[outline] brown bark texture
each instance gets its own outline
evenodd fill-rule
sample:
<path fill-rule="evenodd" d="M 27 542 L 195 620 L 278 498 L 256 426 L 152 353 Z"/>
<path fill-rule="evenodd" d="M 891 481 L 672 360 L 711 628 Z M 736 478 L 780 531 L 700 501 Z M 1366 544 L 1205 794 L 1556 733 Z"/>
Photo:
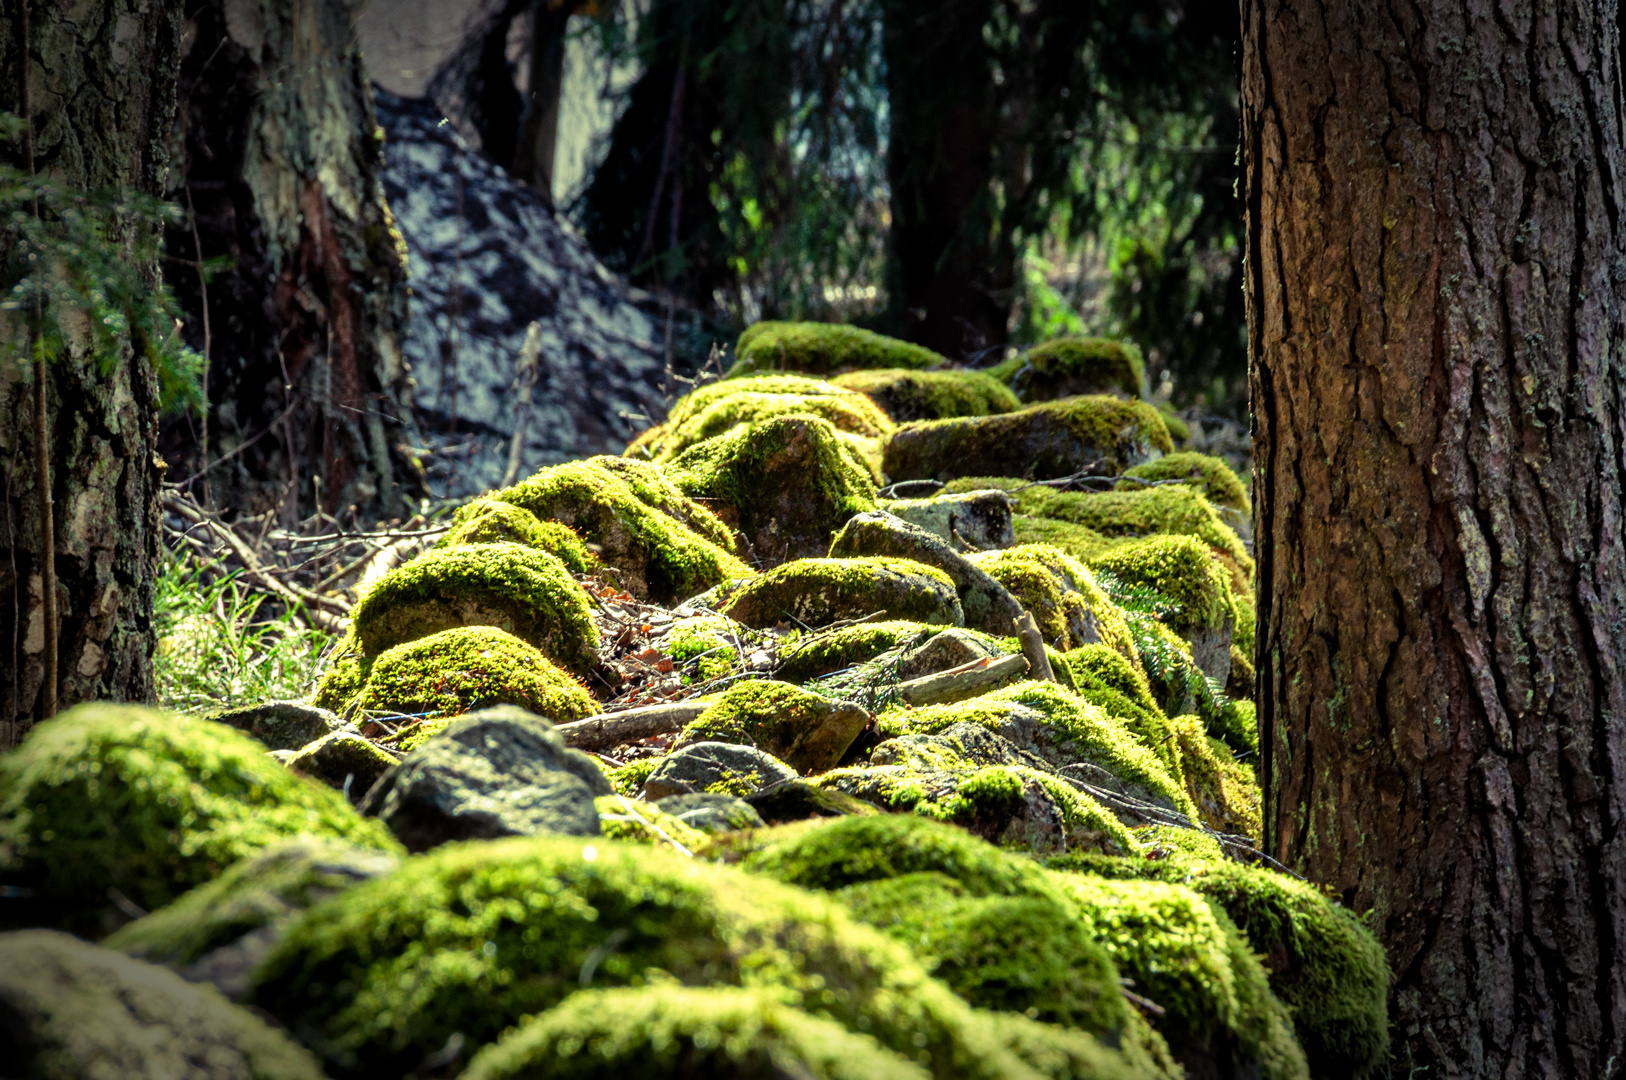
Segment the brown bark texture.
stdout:
<path fill-rule="evenodd" d="M 1621 73 L 1614 0 L 1418 0 L 1412 3 L 1243 0 L 1243 131 L 1249 242 L 1246 284 L 1255 425 L 1260 714 L 1269 852 L 1369 914 L 1394 969 L 1395 1075 L 1603 1077 L 1626 1069 L 1626 435 Z"/>
<path fill-rule="evenodd" d="M 40 715 L 47 627 L 44 616 L 42 529 L 35 466 L 42 452 L 49 457 L 55 534 L 59 707 L 90 699 L 145 700 L 153 695 L 151 614 L 158 547 L 157 385 L 150 367 L 126 346 L 113 358 L 92 356 L 82 314 L 58 312 L 68 349 L 45 368 L 49 445 L 37 446 L 32 419 L 32 372 L 10 359 L 0 363 L 0 604 L 0 750 L 8 749 Z M 72 5 L 32 0 L 28 74 L 37 172 L 85 190 L 122 187 L 160 193 L 175 98 L 180 0 L 90 0 Z M 22 42 L 18 7 L 0 4 L 0 110 L 20 112 Z"/>
<path fill-rule="evenodd" d="M 400 515 L 406 476 L 399 444 L 417 445 L 408 377 L 400 346 L 407 319 L 406 246 L 394 224 L 382 188 L 383 141 L 355 34 L 350 0 L 188 0 L 176 138 L 181 165 L 171 176 L 170 199 L 195 213 L 197 233 L 187 223 L 170 231 L 166 277 L 186 311 L 188 344 L 210 354 L 209 460 L 228 459 L 208 472 L 213 502 L 255 513 L 280 504 L 288 525 L 317 509 L 340 514 L 353 505 L 370 514 Z M 198 427 L 176 422 L 165 431 L 165 455 L 185 464 L 173 481 L 197 473 L 203 465 Z M 204 260 L 230 259 L 230 268 L 200 283 L 197 249 Z M 206 294 L 210 316 L 207 341 L 202 316 Z"/>

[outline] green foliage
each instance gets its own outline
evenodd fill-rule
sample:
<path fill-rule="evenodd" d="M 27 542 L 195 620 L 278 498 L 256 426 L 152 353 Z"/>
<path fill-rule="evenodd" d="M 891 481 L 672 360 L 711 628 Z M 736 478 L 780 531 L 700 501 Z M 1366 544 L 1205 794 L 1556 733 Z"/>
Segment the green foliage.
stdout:
<path fill-rule="evenodd" d="M 254 704 L 268 700 L 303 698 L 322 668 L 322 656 L 333 644 L 335 636 L 303 623 L 299 608 L 284 608 L 280 613 L 261 616 L 268 597 L 247 587 L 237 574 L 213 574 L 189 558 L 165 551 L 155 583 L 154 629 L 157 640 L 154 668 L 158 704 L 167 708 L 191 710 L 216 705 Z"/>
<path fill-rule="evenodd" d="M 30 892 L 45 922 L 82 933 L 98 931 L 110 886 L 149 911 L 214 877 L 237 860 L 283 840 L 302 835 L 340 839 L 390 852 L 399 847 L 378 822 L 360 818 L 338 792 L 290 773 L 255 740 L 224 725 L 134 706 L 98 704 L 78 706 L 34 728 L 17 752 L 0 757 L 0 883 Z"/>
<path fill-rule="evenodd" d="M 26 329 L 34 351 L 28 356 L 16 334 L 0 342 L 0 356 L 15 364 L 50 363 L 65 353 L 72 337 L 82 336 L 97 369 L 104 377 L 121 361 L 126 340 L 157 375 L 161 406 L 169 410 L 202 407 L 200 386 L 204 359 L 184 344 L 176 330 L 179 306 L 166 286 L 149 278 L 161 251 L 163 225 L 179 221 L 180 209 L 142 193 L 119 189 L 80 191 L 56 179 L 30 175 L 14 166 L 0 164 L 0 224 L 9 261 L 3 271 L 4 298 L 0 306 L 9 321 Z M 23 136 L 24 120 L 0 113 L 0 139 L 13 142 Z"/>

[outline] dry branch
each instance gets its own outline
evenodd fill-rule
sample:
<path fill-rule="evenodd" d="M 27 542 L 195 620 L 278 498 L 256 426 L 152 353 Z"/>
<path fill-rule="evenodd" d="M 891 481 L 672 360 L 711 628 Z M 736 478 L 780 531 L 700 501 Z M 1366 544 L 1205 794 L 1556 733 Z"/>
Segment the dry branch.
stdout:
<path fill-rule="evenodd" d="M 976 696 L 1013 676 L 1019 675 L 1029 670 L 1029 661 L 1023 655 L 1012 655 L 990 659 L 985 658 L 927 676 L 898 684 L 896 690 L 899 698 L 912 705 L 924 705 L 954 702 Z"/>
<path fill-rule="evenodd" d="M 645 738 L 675 732 L 702 713 L 710 706 L 709 702 L 686 701 L 682 702 L 629 709 L 620 712 L 603 714 L 560 725 L 558 729 L 567 746 L 587 750 L 600 750 Z"/>

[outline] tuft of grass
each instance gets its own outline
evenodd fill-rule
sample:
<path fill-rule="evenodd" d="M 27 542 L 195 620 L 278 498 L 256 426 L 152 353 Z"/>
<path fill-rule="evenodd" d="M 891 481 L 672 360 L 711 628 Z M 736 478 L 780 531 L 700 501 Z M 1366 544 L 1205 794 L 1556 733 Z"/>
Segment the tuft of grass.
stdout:
<path fill-rule="evenodd" d="M 221 573 L 217 567 L 166 550 L 157 580 L 154 617 L 156 634 L 155 676 L 159 706 L 180 711 L 308 697 L 336 636 L 307 624 L 299 607 L 286 607 L 280 600 L 257 591 L 233 573 Z"/>

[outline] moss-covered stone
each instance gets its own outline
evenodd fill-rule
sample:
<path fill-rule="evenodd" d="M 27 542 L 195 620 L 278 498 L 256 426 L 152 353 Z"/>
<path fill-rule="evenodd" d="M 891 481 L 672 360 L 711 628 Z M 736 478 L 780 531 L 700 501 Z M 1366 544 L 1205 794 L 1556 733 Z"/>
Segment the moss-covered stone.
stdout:
<path fill-rule="evenodd" d="M 332 711 L 297 701 L 273 701 L 207 710 L 199 717 L 227 725 L 252 736 L 271 750 L 296 750 L 328 734 L 345 729 L 344 725 Z"/>
<path fill-rule="evenodd" d="M 1051 860 L 1050 866 L 1111 878 L 1156 880 L 1185 885 L 1223 909 L 1246 938 L 1252 951 L 1261 957 L 1274 995 L 1285 1005 L 1313 1076 L 1364 1078 L 1380 1073 L 1388 1049 L 1388 965 L 1381 945 L 1359 919 L 1308 884 L 1274 872 L 1222 860 L 1216 851 L 1212 859 L 1193 858 L 1180 853 L 1158 859 L 1071 854 Z"/>
<path fill-rule="evenodd" d="M 386 650 L 457 626 L 496 626 L 531 644 L 560 667 L 584 675 L 596 659 L 598 636 L 587 595 L 560 560 L 545 552 L 506 542 L 435 549 L 383 575 L 357 604 L 352 615 L 355 638 L 364 654 L 376 657 Z"/>
<path fill-rule="evenodd" d="M 1144 391 L 1146 380 L 1143 357 L 1139 349 L 1130 342 L 1098 337 L 1066 337 L 1051 340 L 1007 359 L 989 370 L 988 374 L 1013 390 L 1016 396 L 1024 402 L 1046 401 L 1078 395 L 1116 393 L 1137 399 Z"/>
<path fill-rule="evenodd" d="M 961 884 L 938 872 L 923 872 L 848 886 L 834 894 L 856 917 L 910 947 L 930 973 L 976 1007 L 1021 1013 L 1044 1023 L 1060 1024 L 1116 1039 L 1130 1023 L 1128 1007 L 1119 989 L 1119 975 L 1106 950 L 1089 938 L 1073 918 L 1070 906 L 1050 897 L 972 897 Z"/>
<path fill-rule="evenodd" d="M 168 971 L 60 933 L 37 930 L 0 935 L 0 1014 L 5 1016 L 5 1076 L 34 1080 L 77 1080 L 118 1077 L 187 1080 L 322 1080 L 321 1068 L 311 1054 L 249 1012 L 229 1003 L 210 987 L 195 985 Z"/>
<path fill-rule="evenodd" d="M 860 392 L 882 409 L 895 422 L 984 416 L 1015 412 L 1021 403 L 1007 386 L 983 372 L 958 370 L 938 371 L 916 371 L 897 369 L 854 371 L 832 379 L 836 385 Z"/>
<path fill-rule="evenodd" d="M 838 431 L 874 440 L 889 433 L 896 427 L 891 419 L 863 394 L 774 394 L 757 392 L 730 394 L 679 424 L 668 423 L 667 429 L 660 438 L 644 445 L 654 461 L 667 461 L 692 446 L 724 434 L 739 426 L 782 416 L 815 416 L 829 423 Z"/>
<path fill-rule="evenodd" d="M 1169 720 L 1187 788 L 1197 806 L 1201 823 L 1219 832 L 1259 839 L 1262 834 L 1262 798 L 1258 781 L 1251 769 L 1238 762 L 1230 748 L 1223 742 L 1206 734 L 1201 719 L 1192 714 L 1182 714 Z"/>
<path fill-rule="evenodd" d="M 363 656 L 351 630 L 344 635 L 325 659 L 325 669 L 314 686 L 311 701 L 314 706 L 342 715 L 346 713 L 365 684 L 373 663 L 373 658 Z"/>
<path fill-rule="evenodd" d="M 1208 676 L 1197 664 L 1189 644 L 1155 616 L 1130 610 L 1125 617 L 1152 694 L 1166 715 L 1193 712 L 1200 716 L 1208 734 L 1222 739 L 1238 753 L 1258 755 L 1257 725 L 1252 702 L 1227 698 L 1220 683 Z"/>
<path fill-rule="evenodd" d="M 640 988 L 582 992 L 511 1032 L 478 1056 L 461 1075 L 462 1080 L 622 1080 L 629 1077 L 804 1078 L 808 1080 L 928 1080 L 929 1073 L 903 1056 L 887 1050 L 869 1036 L 851 1032 L 836 1023 L 789 1007 L 771 993 L 726 987 L 696 988 L 656 984 Z"/>
<path fill-rule="evenodd" d="M 357 801 L 378 778 L 399 759 L 353 731 L 336 731 L 317 739 L 294 753 L 286 763 L 291 771 L 320 781 L 345 793 L 352 802 Z"/>
<path fill-rule="evenodd" d="M 0 884 L 24 891 L 29 900 L 8 900 L 0 917 L 15 925 L 48 925 L 99 936 L 122 922 L 112 911 L 109 888 L 151 912 L 241 859 L 294 836 L 307 835 L 338 839 L 390 852 L 399 849 L 382 827 L 359 817 L 336 791 L 288 772 L 257 741 L 226 726 L 132 705 L 81 705 L 35 727 L 17 751 L 0 757 Z"/>
<path fill-rule="evenodd" d="M 747 680 L 730 686 L 701 714 L 683 728 L 674 746 L 679 747 L 699 742 L 721 742 L 751 746 L 771 754 L 804 775 L 834 767 L 870 719 L 866 711 L 847 702 L 834 702 L 787 683 L 764 680 Z"/>
<path fill-rule="evenodd" d="M 911 709 L 894 709 L 877 718 L 877 732 L 883 737 L 907 734 L 935 734 L 961 723 L 971 723 L 1001 735 L 1019 749 L 1032 753 L 1057 768 L 1086 762 L 1106 771 L 1120 783 L 1125 794 L 1195 816 L 1197 808 L 1181 783 L 1180 775 L 1122 720 L 1053 683 L 1026 681 L 964 702 Z"/>
<path fill-rule="evenodd" d="M 1123 541 L 1107 537 L 1085 526 L 1058 520 L 1015 513 L 1012 517 L 1013 543 L 1018 544 L 1044 544 L 1052 546 L 1085 563 Z"/>
<path fill-rule="evenodd" d="M 736 669 L 740 661 L 739 650 L 748 639 L 743 628 L 731 619 L 707 616 L 683 621 L 665 637 L 663 645 L 665 652 L 677 663 L 695 662 L 695 674 L 699 680 L 706 681 L 724 676 Z"/>
<path fill-rule="evenodd" d="M 1008 478 L 985 476 L 952 481 L 949 490 L 1004 489 L 1013 497 L 1019 514 L 1083 525 L 1097 534 L 1113 540 L 1162 534 L 1194 536 L 1215 551 L 1232 573 L 1233 590 L 1250 591 L 1255 565 L 1236 533 L 1223 520 L 1216 509 L 1199 491 L 1188 485 L 1157 486 L 1141 490 L 1092 493 L 1056 491 L 1043 486 L 1025 486 L 1025 482 Z"/>
<path fill-rule="evenodd" d="M 997 1041 L 986 1021 L 923 972 L 902 947 L 851 920 L 837 904 L 727 867 L 709 866 L 674 853 L 598 839 L 538 838 L 452 846 L 410 861 L 388 879 L 363 884 L 304 914 L 258 971 L 254 1001 L 295 1030 L 309 1031 L 335 1077 L 398 1077 L 461 1033 L 468 1051 L 479 1050 L 523 1017 L 548 1011 L 577 990 L 634 986 L 660 978 L 689 985 L 768 987 L 786 1004 L 818 1012 L 920 1062 L 933 1076 L 1032 1077 Z"/>
<path fill-rule="evenodd" d="M 392 872 L 400 860 L 392 853 L 303 836 L 239 860 L 214 879 L 191 890 L 172 903 L 119 929 L 104 942 L 110 948 L 175 969 L 195 981 L 209 981 L 233 998 L 246 991 L 249 971 L 265 954 L 290 919 L 315 904 L 365 880 Z"/>
<path fill-rule="evenodd" d="M 1147 881 L 1111 880 L 1067 873 L 1056 878 L 1071 894 L 1085 932 L 1108 949 L 1118 969 L 1135 983 L 1135 991 L 1166 1010 L 1156 1025 L 1176 1055 L 1188 1067 L 1198 1062 L 1222 1075 L 1256 1066 L 1262 1079 L 1297 1080 L 1310 1075 L 1285 1008 L 1271 992 L 1267 976 L 1242 935 L 1223 911 L 1182 885 Z"/>
<path fill-rule="evenodd" d="M 885 620 L 857 624 L 822 633 L 801 635 L 788 639 L 777 651 L 774 678 L 784 682 L 800 683 L 870 660 L 895 646 L 920 643 L 939 631 L 939 627 L 907 620 Z"/>
<path fill-rule="evenodd" d="M 1074 683 L 1072 689 L 1083 700 L 1101 708 L 1109 715 L 1118 719 L 1159 757 L 1174 777 L 1184 783 L 1184 776 L 1167 717 L 1151 693 L 1144 671 L 1117 652 L 1101 644 L 1091 644 L 1076 649 L 1063 657 Z"/>
<path fill-rule="evenodd" d="M 1173 447 L 1161 418 L 1151 405 L 1104 396 L 1086 396 L 1040 405 L 998 416 L 915 422 L 901 426 L 887 439 L 882 469 L 894 480 L 931 479 L 946 481 L 962 477 L 1015 475 L 1047 480 L 1089 470 L 1103 470 L 1109 476 L 1172 451 Z"/>
<path fill-rule="evenodd" d="M 603 566 L 614 569 L 620 584 L 635 596 L 661 603 L 685 599 L 725 580 L 749 576 L 752 570 L 736 557 L 733 533 L 715 515 L 683 494 L 656 466 L 632 459 L 601 456 L 544 468 L 515 486 L 495 492 L 489 497 L 525 508 L 539 519 L 556 521 L 571 527 L 591 546 Z"/>
<path fill-rule="evenodd" d="M 436 545 L 442 548 L 478 544 L 509 542 L 547 552 L 560 560 L 571 573 L 590 574 L 598 570 L 598 563 L 575 530 L 556 521 L 542 521 L 529 511 L 511 503 L 489 498 L 482 498 L 466 505 L 458 515 L 458 522 Z"/>
<path fill-rule="evenodd" d="M 963 625 L 964 617 L 952 580 L 941 571 L 910 560 L 879 558 L 835 559 L 807 558 L 788 563 L 739 584 L 720 605 L 721 613 L 754 628 L 792 621 L 814 629 L 841 619 L 854 619 L 881 613 L 891 620 L 906 620 L 938 625 Z"/>
<path fill-rule="evenodd" d="M 1034 617 L 1046 641 L 1064 652 L 1084 644 L 1101 642 L 1130 658 L 1134 657 L 1133 642 L 1123 615 L 1098 584 L 1090 570 L 1065 552 L 1047 545 L 1032 544 L 967 556 L 971 561 L 1005 586 Z"/>
<path fill-rule="evenodd" d="M 759 813 L 741 797 L 718 792 L 692 792 L 670 795 L 656 801 L 660 809 L 695 829 L 709 836 L 733 831 L 766 828 L 766 823 Z"/>
<path fill-rule="evenodd" d="M 1250 510 L 1246 488 L 1236 474 L 1222 458 L 1183 450 L 1131 469 L 1124 475 L 1148 481 L 1183 480 L 1200 491 L 1215 506 L 1226 507 L 1245 514 Z M 1126 478 L 1117 484 L 1117 490 L 1123 491 L 1143 489 L 1146 485 Z"/>
<path fill-rule="evenodd" d="M 728 379 L 757 372 L 798 372 L 820 376 L 853 369 L 922 369 L 948 365 L 946 358 L 926 348 L 849 325 L 827 323 L 762 321 L 746 329 L 737 341 L 735 361 L 727 373 Z"/>
<path fill-rule="evenodd" d="M 892 766 L 863 766 L 833 770 L 817 778 L 817 783 L 894 812 L 910 812 L 959 825 L 976 835 L 1004 846 L 1039 852 L 1054 852 L 1079 849 L 1126 853 L 1137 849 L 1130 830 L 1096 801 L 1052 773 L 1018 765 L 996 765 L 977 769 L 924 771 Z"/>
<path fill-rule="evenodd" d="M 691 854 L 706 842 L 706 835 L 669 814 L 652 802 L 635 802 L 630 798 L 617 794 L 598 797 L 595 802 L 603 835 L 614 840 L 668 847 L 686 854 Z"/>
<path fill-rule="evenodd" d="M 609 779 L 617 793 L 630 797 L 636 797 L 642 794 L 644 784 L 648 777 L 659 765 L 661 759 L 656 757 L 646 757 L 632 760 L 610 772 Z"/>
<path fill-rule="evenodd" d="M 835 428 L 823 420 L 799 414 L 746 425 L 693 447 L 674 458 L 669 467 L 674 480 L 693 498 L 705 500 L 723 519 L 740 531 L 758 558 L 771 565 L 793 558 L 824 554 L 835 531 L 852 515 L 875 508 L 876 487 L 872 478 L 848 453 Z"/>
<path fill-rule="evenodd" d="M 373 662 L 367 680 L 354 701 L 365 712 L 413 716 L 427 714 L 449 717 L 495 704 L 511 704 L 561 723 L 592 715 L 599 709 L 582 684 L 525 641 L 492 626 L 468 626 L 440 632 L 387 650 Z M 426 723 L 399 744 L 407 752 L 433 732 Z"/>
<path fill-rule="evenodd" d="M 1120 607 L 1155 615 L 1191 646 L 1193 660 L 1206 675 L 1223 685 L 1229 674 L 1233 630 L 1243 619 L 1227 571 L 1207 546 L 1193 537 L 1161 535 L 1123 543 L 1091 560 L 1090 565 L 1103 589 Z"/>

